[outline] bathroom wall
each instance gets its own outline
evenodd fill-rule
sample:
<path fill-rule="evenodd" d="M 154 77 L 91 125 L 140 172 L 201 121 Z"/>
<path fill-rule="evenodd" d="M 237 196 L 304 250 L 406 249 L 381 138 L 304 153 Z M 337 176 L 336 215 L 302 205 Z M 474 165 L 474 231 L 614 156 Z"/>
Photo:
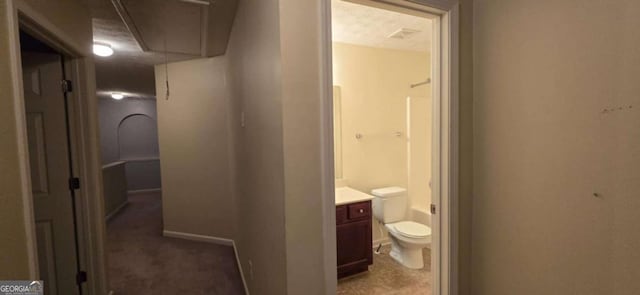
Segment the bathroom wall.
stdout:
<path fill-rule="evenodd" d="M 343 167 L 343 177 L 351 187 L 368 193 L 375 188 L 389 186 L 398 186 L 409 188 L 409 181 L 407 123 L 407 97 L 412 97 L 414 110 L 428 111 L 427 102 L 431 99 L 430 87 L 422 86 L 411 89 L 408 84 L 421 82 L 430 77 L 430 53 L 376 48 L 341 43 L 333 43 L 333 73 L 334 85 L 339 86 L 341 92 Z M 421 204 L 431 197 L 417 186 L 411 186 L 416 188 L 415 194 L 409 191 L 411 203 Z M 428 169 L 417 169 L 414 164 L 414 172 L 425 175 L 414 175 L 413 182 L 419 179 L 428 184 Z M 426 144 L 427 136 L 416 136 L 419 141 L 417 146 L 424 148 L 423 154 L 429 153 Z M 424 114 L 412 117 L 415 123 L 424 123 L 431 114 Z M 374 241 L 382 238 L 378 225 L 374 223 Z M 419 131 L 417 125 L 413 131 L 417 132 L 428 128 L 424 126 Z M 362 134 L 362 139 L 356 139 L 356 134 Z M 427 165 L 423 156 L 421 165 Z"/>

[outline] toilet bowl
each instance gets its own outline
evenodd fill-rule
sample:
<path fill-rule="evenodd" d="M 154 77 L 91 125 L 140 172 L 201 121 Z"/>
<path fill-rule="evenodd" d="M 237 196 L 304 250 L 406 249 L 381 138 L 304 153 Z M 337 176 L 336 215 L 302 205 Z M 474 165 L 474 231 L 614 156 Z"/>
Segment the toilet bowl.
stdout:
<path fill-rule="evenodd" d="M 376 197 L 373 201 L 373 210 L 375 218 L 384 224 L 389 234 L 392 246 L 390 255 L 398 262 L 407 268 L 416 269 L 420 269 L 424 267 L 423 254 L 422 250 L 431 243 L 431 228 L 425 225 L 415 222 L 406 220 L 407 197 L 406 193 L 406 189 L 399 187 L 386 187 L 384 188 L 374 189 L 371 193 Z"/>
<path fill-rule="evenodd" d="M 385 228 L 388 230 L 392 245 L 390 256 L 405 267 L 413 269 L 420 269 L 424 267 L 423 253 L 423 249 L 431 243 L 431 229 L 427 226 L 411 221 L 402 221 L 397 223 L 385 224 Z"/>

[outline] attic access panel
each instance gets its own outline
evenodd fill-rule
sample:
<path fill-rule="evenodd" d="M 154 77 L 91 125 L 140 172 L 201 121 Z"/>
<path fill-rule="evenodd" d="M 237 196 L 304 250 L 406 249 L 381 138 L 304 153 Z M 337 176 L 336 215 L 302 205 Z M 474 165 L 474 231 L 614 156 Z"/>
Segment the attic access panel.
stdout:
<path fill-rule="evenodd" d="M 206 12 L 207 6 L 198 5 L 190 3 L 181 2 L 176 0 L 121 0 L 120 2 L 124 7 L 131 18 L 143 41 L 150 51 L 160 52 L 177 53 L 197 56 L 201 55 L 201 43 L 202 31 L 206 24 Z"/>

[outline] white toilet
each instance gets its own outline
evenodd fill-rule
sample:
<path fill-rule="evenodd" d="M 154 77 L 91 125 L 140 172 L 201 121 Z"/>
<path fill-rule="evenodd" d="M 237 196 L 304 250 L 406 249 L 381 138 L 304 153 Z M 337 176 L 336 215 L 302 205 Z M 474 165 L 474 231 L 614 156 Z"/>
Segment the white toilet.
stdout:
<path fill-rule="evenodd" d="M 425 225 L 406 220 L 407 202 L 407 194 L 406 189 L 399 187 L 386 187 L 372 190 L 373 200 L 373 212 L 376 219 L 384 224 L 388 231 L 392 243 L 392 247 L 390 255 L 397 261 L 406 267 L 413 269 L 420 269 L 424 267 L 423 254 L 422 250 L 431 243 L 431 228 Z"/>

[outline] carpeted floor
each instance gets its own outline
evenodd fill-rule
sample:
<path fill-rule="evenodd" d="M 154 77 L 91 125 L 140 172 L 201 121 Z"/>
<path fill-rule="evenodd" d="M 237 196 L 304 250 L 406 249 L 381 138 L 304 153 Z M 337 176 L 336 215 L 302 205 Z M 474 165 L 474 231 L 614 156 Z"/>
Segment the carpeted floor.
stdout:
<path fill-rule="evenodd" d="M 110 286 L 115 295 L 176 294 L 221 294 L 225 295 L 244 294 L 244 289 L 232 247 L 165 237 L 162 236 L 161 200 L 159 193 L 129 195 L 129 205 L 108 222 L 108 267 Z"/>
<path fill-rule="evenodd" d="M 404 267 L 389 256 L 390 246 L 385 246 L 379 255 L 374 254 L 374 263 L 369 268 L 369 272 L 342 279 L 338 283 L 338 290 L 337 294 L 342 295 L 415 295 L 431 295 L 431 284 L 432 280 L 431 269 L 431 255 L 429 249 L 423 249 L 423 255 L 426 266 L 420 270 L 414 270 Z"/>

